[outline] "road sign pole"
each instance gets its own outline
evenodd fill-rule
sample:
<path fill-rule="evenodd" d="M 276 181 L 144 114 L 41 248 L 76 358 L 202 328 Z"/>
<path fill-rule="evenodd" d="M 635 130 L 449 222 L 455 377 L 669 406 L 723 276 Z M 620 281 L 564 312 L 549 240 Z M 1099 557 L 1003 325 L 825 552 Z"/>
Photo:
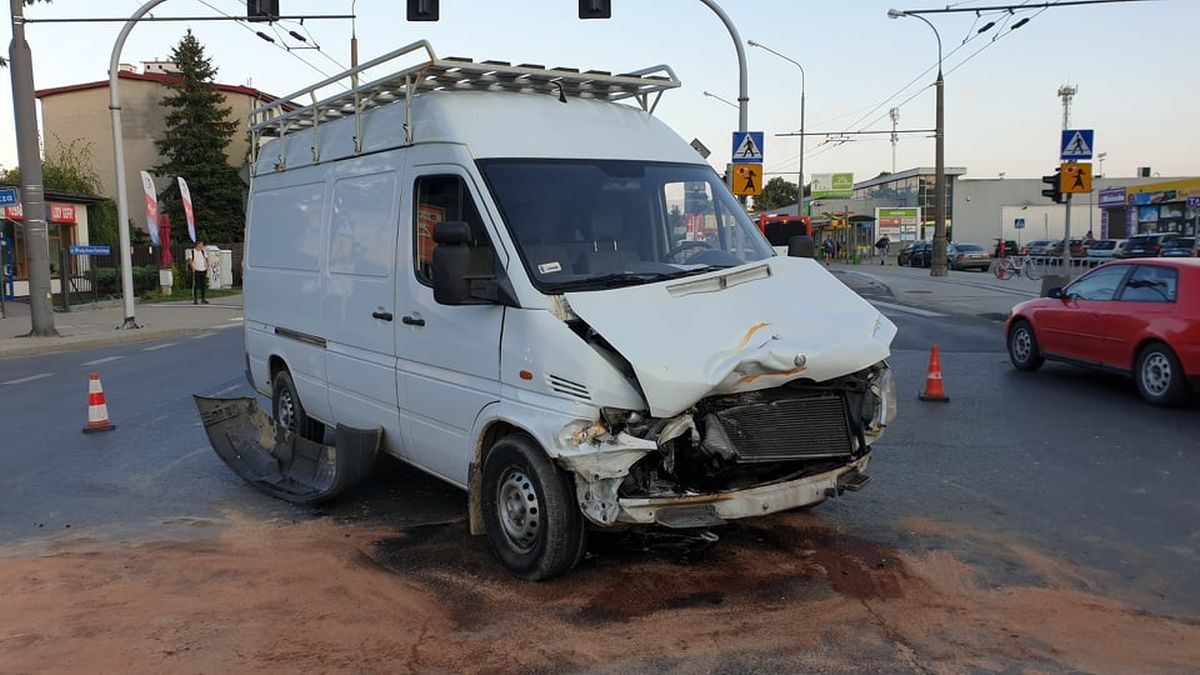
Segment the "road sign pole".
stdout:
<path fill-rule="evenodd" d="M 1066 208 L 1065 219 L 1065 227 L 1063 259 L 1063 273 L 1069 280 L 1071 273 L 1070 265 L 1071 265 L 1070 249 L 1071 233 L 1071 211 L 1072 193 L 1067 193 L 1064 198 Z"/>
<path fill-rule="evenodd" d="M 11 75 L 19 166 L 21 171 L 22 204 L 25 230 L 26 264 L 29 285 L 31 320 L 31 336 L 56 336 L 52 308 L 48 229 L 46 221 L 42 171 L 30 48 L 25 38 L 23 10 L 24 0 L 10 0 L 13 34 L 10 50 L 9 70 Z"/>

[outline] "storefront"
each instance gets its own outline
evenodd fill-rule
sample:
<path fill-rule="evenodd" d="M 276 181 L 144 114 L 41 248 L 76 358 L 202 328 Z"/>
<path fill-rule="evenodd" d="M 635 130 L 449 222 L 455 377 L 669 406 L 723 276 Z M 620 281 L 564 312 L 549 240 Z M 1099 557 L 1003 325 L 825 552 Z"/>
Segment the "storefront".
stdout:
<path fill-rule="evenodd" d="M 89 244 L 87 206 L 100 200 L 94 197 L 47 190 L 46 195 L 46 218 L 48 230 L 49 256 L 52 280 L 52 292 L 58 292 L 61 273 L 61 252 L 69 249 L 71 245 Z M 0 222 L 0 236 L 6 241 L 3 247 L 5 268 L 11 276 L 13 295 L 20 297 L 28 295 L 28 242 L 21 203 L 13 206 L 4 207 L 3 218 Z M 69 274 L 78 274 L 84 270 L 74 268 L 86 264 L 86 260 L 68 256 Z M 8 291 L 7 282 L 4 291 Z"/>
<path fill-rule="evenodd" d="M 1200 228 L 1200 177 L 1166 182 L 1145 184 L 1135 187 L 1105 190 L 1100 193 L 1100 206 L 1102 210 L 1102 223 L 1101 232 L 1112 238 L 1127 238 L 1134 235 L 1164 232 L 1172 232 L 1187 236 L 1195 236 Z"/>

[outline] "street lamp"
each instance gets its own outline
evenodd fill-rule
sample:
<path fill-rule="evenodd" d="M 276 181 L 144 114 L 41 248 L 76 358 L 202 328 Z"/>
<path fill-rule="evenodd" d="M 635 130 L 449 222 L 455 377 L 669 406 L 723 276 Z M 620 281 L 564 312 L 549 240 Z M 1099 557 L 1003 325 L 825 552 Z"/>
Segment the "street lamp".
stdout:
<path fill-rule="evenodd" d="M 707 91 L 702 91 L 703 95 L 707 97 L 713 98 L 723 103 L 736 109 L 740 107 L 738 105 L 724 98 Z"/>
<path fill-rule="evenodd" d="M 804 177 L 805 117 L 805 82 L 806 76 L 803 66 L 795 60 L 750 39 L 747 44 L 752 47 L 759 47 L 772 54 L 793 64 L 800 70 L 801 78 L 799 155 L 797 210 L 797 215 L 802 215 Z"/>
<path fill-rule="evenodd" d="M 935 229 L 931 267 L 931 276 L 938 277 L 947 276 L 946 233 L 946 195 L 944 155 L 944 80 L 942 68 L 943 56 L 940 35 L 935 26 L 921 15 L 895 9 L 888 9 L 887 16 L 892 19 L 907 17 L 915 17 L 929 26 L 936 36 L 938 48 L 938 69 L 936 83 L 935 166 Z"/>

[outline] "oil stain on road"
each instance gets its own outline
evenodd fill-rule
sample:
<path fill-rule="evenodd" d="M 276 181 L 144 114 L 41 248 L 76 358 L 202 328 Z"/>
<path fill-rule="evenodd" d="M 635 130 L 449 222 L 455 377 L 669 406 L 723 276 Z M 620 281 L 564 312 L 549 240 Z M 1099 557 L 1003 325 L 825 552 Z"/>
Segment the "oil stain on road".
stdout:
<path fill-rule="evenodd" d="M 845 532 L 818 513 L 795 513 L 723 528 L 720 542 L 710 547 L 683 538 L 631 536 L 596 539 L 577 571 L 539 585 L 513 580 L 492 559 L 484 539 L 470 537 L 463 522 L 398 530 L 330 519 L 272 524 L 228 514 L 229 526 L 213 537 L 123 545 L 74 539 L 31 549 L 0 551 L 0 594 L 7 608 L 0 618 L 0 663 L 15 671 L 91 670 L 520 672 L 537 671 L 818 671 L 905 670 L 933 672 L 1036 670 L 1110 672 L 1186 671 L 1200 661 L 1200 621 L 1152 615 L 1085 589 L 1073 572 L 1040 554 L 980 537 L 999 556 L 1028 567 L 1028 583 L 999 585 L 986 572 L 943 549 L 902 550 Z"/>

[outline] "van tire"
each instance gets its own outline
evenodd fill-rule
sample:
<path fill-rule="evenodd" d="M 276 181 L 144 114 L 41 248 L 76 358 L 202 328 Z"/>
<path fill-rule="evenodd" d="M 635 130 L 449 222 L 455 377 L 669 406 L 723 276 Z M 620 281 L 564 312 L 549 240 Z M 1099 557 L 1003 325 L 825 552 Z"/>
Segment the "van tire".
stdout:
<path fill-rule="evenodd" d="M 570 477 L 555 466 L 533 440 L 524 434 L 512 434 L 498 440 L 485 458 L 482 479 L 482 507 L 486 534 L 493 553 L 517 577 L 533 581 L 545 580 L 569 571 L 582 557 L 586 544 L 586 530 Z"/>
<path fill-rule="evenodd" d="M 324 424 L 307 416 L 289 372 L 285 369 L 280 369 L 274 379 L 272 389 L 272 416 L 277 423 L 305 439 L 318 443 L 324 443 L 325 428 Z"/>

